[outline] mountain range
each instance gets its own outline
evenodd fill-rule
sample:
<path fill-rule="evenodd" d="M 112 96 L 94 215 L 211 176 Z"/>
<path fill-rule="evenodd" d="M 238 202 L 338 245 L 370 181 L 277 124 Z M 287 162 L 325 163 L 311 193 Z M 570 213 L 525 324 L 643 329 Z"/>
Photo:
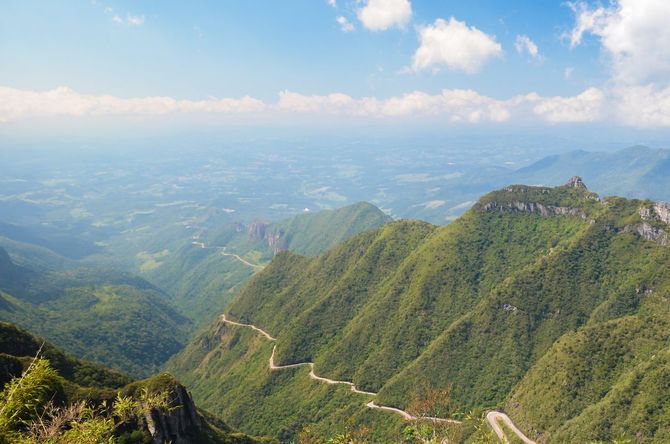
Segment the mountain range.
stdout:
<path fill-rule="evenodd" d="M 308 212 L 277 222 L 256 221 L 230 223 L 210 229 L 199 229 L 191 239 L 184 240 L 174 253 L 165 256 L 156 267 L 143 273 L 146 278 L 170 292 L 173 303 L 196 323 L 211 322 L 226 306 L 250 277 L 269 263 L 277 253 L 287 250 L 298 254 L 313 255 L 321 253 L 363 231 L 381 226 L 390 221 L 390 217 L 371 204 L 362 202 L 333 210 Z"/>
<path fill-rule="evenodd" d="M 314 258 L 284 251 L 252 278 L 226 310 L 227 318 L 263 329 L 276 339 L 276 348 L 258 333 L 218 320 L 166 365 L 193 390 L 195 400 L 245 431 L 286 437 L 306 426 L 329 431 L 338 424 L 372 429 L 380 442 L 396 440 L 402 431 L 399 415 L 366 408 L 370 396 L 350 392 L 347 387 L 327 385 L 308 379 L 308 368 L 277 372 L 267 368 L 270 353 L 276 366 L 313 361 L 317 375 L 353 383 L 359 390 L 377 393 L 374 403 L 408 410 L 433 387 L 448 391 L 442 406 L 424 414 L 446 418 L 476 417 L 491 409 L 505 409 L 524 431 L 539 442 L 584 442 L 628 437 L 639 441 L 662 442 L 668 438 L 668 391 L 663 377 L 670 369 L 667 364 L 670 277 L 669 218 L 667 206 L 649 201 L 612 197 L 602 198 L 586 189 L 581 179 L 575 178 L 566 185 L 553 188 L 513 185 L 483 196 L 462 218 L 442 228 L 418 221 L 397 221 L 361 234 Z"/>

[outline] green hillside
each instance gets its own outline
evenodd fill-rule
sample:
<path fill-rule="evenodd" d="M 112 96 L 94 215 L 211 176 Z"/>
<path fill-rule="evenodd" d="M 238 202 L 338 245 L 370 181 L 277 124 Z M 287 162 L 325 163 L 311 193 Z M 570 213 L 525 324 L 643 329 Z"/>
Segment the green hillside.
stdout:
<path fill-rule="evenodd" d="M 83 269 L 72 271 L 37 272 L 14 264 L 4 250 L 0 247 L 0 320 L 13 322 L 46 337 L 72 354 L 136 376 L 146 376 L 157 371 L 170 356 L 181 349 L 191 328 L 191 322 L 171 308 L 164 294 L 144 280 L 126 274 L 94 269 Z"/>
<path fill-rule="evenodd" d="M 276 253 L 287 250 L 301 254 L 313 255 L 318 254 L 363 231 L 381 226 L 390 221 L 389 217 L 371 204 L 359 203 L 338 209 L 302 214 L 286 220 L 274 223 L 257 221 L 247 224 L 238 223 L 225 225 L 199 234 L 194 241 L 188 240 L 174 253 L 160 259 L 160 265 L 143 273 L 152 281 L 172 294 L 175 305 L 196 322 L 210 322 L 223 310 L 249 278 L 271 260 Z M 211 248 L 201 248 L 200 242 L 206 246 Z M 244 263 L 239 258 L 249 262 Z"/>
<path fill-rule="evenodd" d="M 235 432 L 219 419 L 204 411 L 197 409 L 183 386 L 169 374 L 161 374 L 137 382 L 124 375 L 97 365 L 71 357 L 49 343 L 9 323 L 0 322 L 0 443 L 82 443 L 86 442 L 131 443 L 169 442 L 223 444 L 273 443 L 272 439 L 256 438 Z"/>
<path fill-rule="evenodd" d="M 316 258 L 283 252 L 264 270 L 253 277 L 227 309 L 229 318 L 261 327 L 278 339 L 275 364 L 314 361 L 318 375 L 354 382 L 361 389 L 379 392 L 375 402 L 406 409 L 423 388 L 450 389 L 451 414 L 505 407 L 524 431 L 551 442 L 575 442 L 573 437 L 612 440 L 633 423 L 639 411 L 613 408 L 625 400 L 660 410 L 658 416 L 650 415 L 639 436 L 661 442 L 662 411 L 668 407 L 668 389 L 655 384 L 638 366 L 646 364 L 662 375 L 668 329 L 663 319 L 666 312 L 654 308 L 670 291 L 667 213 L 651 202 L 611 198 L 601 200 L 575 179 L 566 186 L 552 188 L 515 185 L 484 196 L 469 212 L 449 226 L 439 227 L 402 220 L 362 234 Z M 320 383 L 267 371 L 267 357 L 272 347 L 252 333 L 221 324 L 204 333 L 167 365 L 190 386 L 197 400 L 247 431 L 279 434 L 286 424 L 263 410 L 241 417 L 238 403 L 263 403 L 308 423 L 325 424 L 349 408 L 356 424 L 370 426 L 375 421 L 357 397 L 349 393 L 350 404 L 334 404 L 317 395 Z M 584 375 L 571 391 L 557 386 L 545 378 L 563 366 L 584 360 L 559 354 L 561 345 L 593 331 L 606 343 L 595 346 L 604 358 L 623 363 L 609 374 Z M 627 355 L 615 345 L 617 340 L 607 329 L 619 330 L 627 338 L 636 334 L 631 319 L 656 331 L 641 349 L 636 348 Z M 397 435 L 400 426 L 391 424 L 381 428 L 380 442 Z M 237 385 L 235 397 L 212 390 L 214 385 Z M 570 353 L 598 356 L 593 350 L 573 347 Z M 557 406 L 572 402 L 571 408 L 556 414 Z M 656 353 L 658 361 L 645 360 Z M 611 426 L 616 418 L 621 427 Z"/>

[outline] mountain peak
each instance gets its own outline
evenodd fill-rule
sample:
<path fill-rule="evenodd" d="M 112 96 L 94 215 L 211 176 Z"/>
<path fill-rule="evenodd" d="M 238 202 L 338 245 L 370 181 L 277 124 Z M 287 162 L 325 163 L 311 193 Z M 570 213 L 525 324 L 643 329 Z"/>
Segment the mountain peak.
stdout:
<path fill-rule="evenodd" d="M 581 177 L 577 176 L 574 176 L 564 185 L 570 188 L 582 188 L 587 189 L 587 188 L 583 181 Z"/>

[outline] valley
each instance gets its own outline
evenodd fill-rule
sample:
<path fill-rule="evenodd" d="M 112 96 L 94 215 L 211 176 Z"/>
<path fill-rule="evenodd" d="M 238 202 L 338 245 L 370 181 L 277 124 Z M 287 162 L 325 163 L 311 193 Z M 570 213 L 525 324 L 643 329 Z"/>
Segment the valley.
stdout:
<path fill-rule="evenodd" d="M 285 0 L 281 1 L 3 0 L 0 17 L 0 444 L 670 444 L 670 44 L 670 0 L 449 1 L 441 0 Z"/>
<path fill-rule="evenodd" d="M 163 222 L 174 217 L 163 213 L 158 220 L 165 228 L 149 237 L 97 241 L 97 248 L 78 258 L 47 240 L 55 231 L 40 235 L 7 224 L 0 244 L 5 246 L 0 258 L 0 316 L 47 337 L 68 352 L 142 378 L 165 369 L 172 373 L 192 392 L 195 402 L 248 434 L 277 436 L 286 443 L 308 431 L 321 439 L 341 430 L 371 430 L 370 443 L 398 440 L 405 428 L 433 427 L 464 442 L 491 439 L 547 442 L 610 436 L 584 408 L 592 403 L 573 402 L 573 410 L 563 407 L 561 420 L 532 413 L 545 410 L 545 394 L 551 393 L 557 406 L 566 401 L 551 388 L 531 389 L 549 377 L 546 368 L 573 332 L 591 331 L 598 335 L 612 323 L 658 323 L 658 337 L 643 350 L 661 351 L 666 333 L 657 292 L 664 275 L 651 276 L 651 263 L 631 260 L 635 250 L 665 262 L 667 209 L 648 200 L 602 197 L 588 190 L 580 178 L 558 187 L 511 185 L 480 197 L 463 215 L 442 227 L 418 220 L 395 220 L 373 205 L 363 202 L 324 211 L 301 211 L 295 216 L 274 221 L 253 217 L 245 220 L 231 211 L 211 211 L 206 218 L 183 220 L 170 229 Z M 599 397 L 615 396 L 604 388 L 633 373 L 643 355 L 634 351 L 597 391 Z M 537 170 L 547 179 L 546 168 L 562 170 L 561 162 L 542 161 L 496 179 L 502 181 Z M 611 155 L 615 158 L 648 157 L 651 165 L 659 152 L 635 148 Z M 551 270 L 572 270 L 577 281 L 568 281 Z M 629 278 L 644 298 L 631 302 Z M 643 425 L 643 433 L 662 433 L 653 422 Z M 436 387 L 449 393 L 428 403 Z M 238 332 L 234 328 L 249 330 L 261 339 Z M 563 356 L 560 366 L 577 365 Z M 608 410 L 605 421 L 619 414 Z M 583 384 L 594 384 L 585 373 Z"/>

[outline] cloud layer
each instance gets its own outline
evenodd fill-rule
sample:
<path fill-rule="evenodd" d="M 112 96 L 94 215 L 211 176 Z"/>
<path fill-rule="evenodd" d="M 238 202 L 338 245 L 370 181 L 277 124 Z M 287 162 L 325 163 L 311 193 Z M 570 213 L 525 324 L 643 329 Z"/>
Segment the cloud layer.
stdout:
<path fill-rule="evenodd" d="M 89 95 L 81 94 L 67 87 L 59 87 L 52 90 L 41 92 L 4 87 L 0 87 L 0 121 L 7 121 L 30 117 L 69 116 L 79 117 L 84 116 L 134 114 L 159 115 L 178 112 L 224 113 L 245 113 L 262 111 L 267 107 L 262 101 L 248 97 L 237 99 L 226 98 L 222 99 L 211 99 L 198 101 L 180 100 L 168 97 L 121 98 L 109 95 Z"/>
<path fill-rule="evenodd" d="M 670 89 L 619 90 L 615 96 L 609 97 L 601 90 L 592 87 L 574 97 L 543 97 L 535 93 L 516 96 L 505 100 L 483 95 L 468 89 L 444 89 L 437 94 L 415 91 L 384 99 L 372 97 L 354 98 L 346 94 L 306 95 L 290 91 L 281 91 L 276 102 L 270 103 L 251 97 L 233 98 L 214 98 L 203 100 L 181 100 L 164 96 L 133 98 L 124 98 L 108 95 L 89 95 L 79 93 L 69 88 L 61 87 L 46 91 L 33 91 L 0 86 L 0 123 L 38 117 L 52 117 L 65 116 L 74 117 L 126 115 L 149 115 L 158 116 L 177 113 L 226 115 L 275 116 L 298 114 L 317 117 L 338 116 L 355 118 L 398 119 L 426 116 L 448 123 L 477 123 L 539 120 L 553 124 L 562 123 L 592 122 L 605 118 L 603 110 L 609 108 L 618 110 L 616 116 L 624 123 L 636 126 L 647 125 L 670 126 Z M 630 106 L 648 108 L 647 114 L 631 116 L 623 111 Z M 615 104 L 608 107 L 609 101 Z"/>

